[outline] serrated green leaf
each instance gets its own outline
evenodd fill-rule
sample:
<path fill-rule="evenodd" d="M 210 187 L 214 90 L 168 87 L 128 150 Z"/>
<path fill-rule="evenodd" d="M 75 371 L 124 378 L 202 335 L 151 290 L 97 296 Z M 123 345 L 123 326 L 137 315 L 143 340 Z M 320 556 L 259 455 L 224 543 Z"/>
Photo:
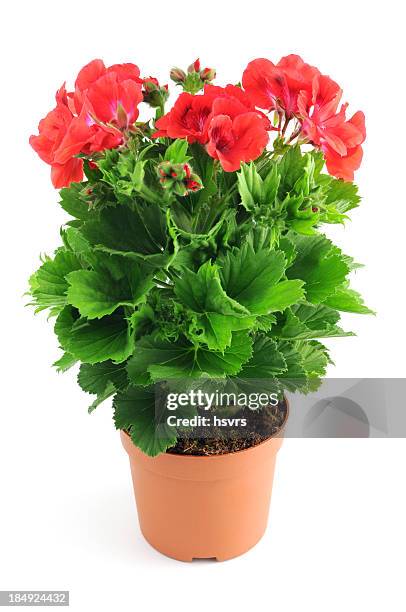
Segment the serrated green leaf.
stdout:
<path fill-rule="evenodd" d="M 131 386 L 125 392 L 117 394 L 114 400 L 114 421 L 117 429 L 128 431 L 132 441 L 139 448 L 146 454 L 150 456 L 155 456 L 165 451 L 176 443 L 177 436 L 176 429 L 170 426 L 165 422 L 160 423 L 157 419 L 155 404 L 155 394 L 153 388 L 147 388 Z"/>
<path fill-rule="evenodd" d="M 295 348 L 301 356 L 301 361 L 305 370 L 307 377 L 311 378 L 325 375 L 327 366 L 329 362 L 327 350 L 322 344 L 313 340 L 311 341 L 301 341 L 295 343 Z"/>
<path fill-rule="evenodd" d="M 132 352 L 134 347 L 133 337 L 127 321 L 120 315 L 116 314 L 93 320 L 80 319 L 75 321 L 67 335 L 66 349 L 83 362 L 92 364 L 110 360 L 119 363 L 126 360 Z"/>
<path fill-rule="evenodd" d="M 218 259 L 222 285 L 228 295 L 248 309 L 250 313 L 257 315 L 267 314 L 274 311 L 282 310 L 301 299 L 305 293 L 301 290 L 302 282 L 282 281 L 278 283 L 285 270 L 285 259 L 282 252 L 265 249 L 255 252 L 249 241 L 239 249 L 234 249 Z"/>
<path fill-rule="evenodd" d="M 90 414 L 100 405 L 105 401 L 111 397 L 116 393 L 116 389 L 113 383 L 108 382 L 106 387 L 101 393 L 97 395 L 96 399 L 92 402 L 88 408 L 88 413 Z"/>
<path fill-rule="evenodd" d="M 232 344 L 225 349 L 224 353 L 217 351 L 211 351 L 203 346 L 198 347 L 186 342 L 171 343 L 152 336 L 145 336 L 136 343 L 134 354 L 128 362 L 127 370 L 130 381 L 137 385 L 145 385 L 164 379 L 208 376 L 221 378 L 227 375 L 235 375 L 240 371 L 243 364 L 250 358 L 252 350 L 252 342 L 249 336 L 243 332 L 235 332 L 232 337 Z"/>
<path fill-rule="evenodd" d="M 89 210 L 88 203 L 83 198 L 81 194 L 83 187 L 83 183 L 72 183 L 69 188 L 63 188 L 60 192 L 61 199 L 60 204 L 63 209 L 70 215 L 75 218 L 84 221 L 97 214 Z"/>
<path fill-rule="evenodd" d="M 329 296 L 334 293 L 339 286 L 345 281 L 346 277 L 349 272 L 349 268 L 339 250 L 323 235 L 311 236 L 300 236 L 289 232 L 289 238 L 293 243 L 297 252 L 296 257 L 293 263 L 287 270 L 286 275 L 291 279 L 300 279 L 304 281 L 307 300 L 313 303 L 323 302 Z"/>
<path fill-rule="evenodd" d="M 30 281 L 32 302 L 29 304 L 35 306 L 35 312 L 39 312 L 48 308 L 53 308 L 53 314 L 60 312 L 67 302 L 67 295 L 68 285 L 66 277 L 70 272 L 81 268 L 81 263 L 74 253 L 62 249 L 56 252 L 54 259 L 47 259 L 31 278 Z"/>
<path fill-rule="evenodd" d="M 286 194 L 293 190 L 297 181 L 303 178 L 307 161 L 306 156 L 301 154 L 300 147 L 298 146 L 291 146 L 279 161 L 279 173 L 281 177 L 281 181 L 279 187 L 279 197 L 283 200 Z"/>
<path fill-rule="evenodd" d="M 176 280 L 174 287 L 175 294 L 184 305 L 198 315 L 199 332 L 203 332 L 201 340 L 207 344 L 210 349 L 223 351 L 232 342 L 232 332 L 251 327 L 256 320 L 249 316 L 249 311 L 243 306 L 229 297 L 221 286 L 217 268 L 209 262 L 200 267 L 197 273 L 191 271 L 185 268 L 182 272 L 181 277 Z"/>
<path fill-rule="evenodd" d="M 137 261 L 124 261 L 119 269 L 123 278 L 117 278 L 117 274 L 113 275 L 110 269 L 103 267 L 96 270 L 81 270 L 73 272 L 67 275 L 69 286 L 67 294 L 68 302 L 77 308 L 81 315 L 90 319 L 99 318 L 112 313 L 121 306 L 134 307 L 146 299 L 146 295 L 153 285 L 151 274 L 146 273 Z"/>
<path fill-rule="evenodd" d="M 54 327 L 54 331 L 58 339 L 59 343 L 61 347 L 64 351 L 69 352 L 68 347 L 69 342 L 72 328 L 74 324 L 79 318 L 79 314 L 76 309 L 69 305 L 66 305 L 61 311 L 58 315 L 56 319 Z"/>
<path fill-rule="evenodd" d="M 65 237 L 69 247 L 77 255 L 87 254 L 90 250 L 90 244 L 83 235 L 78 228 L 72 227 L 68 227 L 65 231 Z"/>
<path fill-rule="evenodd" d="M 358 188 L 354 183 L 329 177 L 326 204 L 327 205 L 334 205 L 334 207 L 338 212 L 343 214 L 359 206 L 360 201 L 361 199 L 358 193 Z M 327 182 L 327 178 L 323 180 Z"/>
<path fill-rule="evenodd" d="M 279 338 L 296 340 L 329 337 L 350 336 L 355 335 L 351 332 L 345 332 L 335 324 L 339 321 L 339 314 L 334 310 L 324 305 L 315 305 L 308 303 L 293 306 L 285 312 L 280 322 L 271 328 L 270 335 Z"/>
<path fill-rule="evenodd" d="M 86 392 L 99 395 L 105 391 L 108 383 L 112 383 L 117 390 L 124 389 L 128 386 L 128 381 L 126 368 L 126 364 L 117 364 L 109 361 L 93 364 L 82 363 L 78 375 L 78 382 L 81 388 Z"/>
<path fill-rule="evenodd" d="M 258 335 L 254 340 L 252 357 L 243 367 L 239 374 L 239 378 L 243 379 L 247 378 L 262 379 L 272 378 L 279 375 L 286 370 L 287 366 L 283 355 L 278 349 L 275 341 L 263 335 Z"/>
<path fill-rule="evenodd" d="M 335 292 L 324 300 L 324 304 L 325 304 L 340 311 L 349 312 L 360 314 L 375 314 L 375 312 L 367 307 L 364 303 L 362 296 L 357 292 L 346 285 L 337 288 Z"/>
<path fill-rule="evenodd" d="M 60 372 L 65 372 L 75 365 L 77 363 L 77 359 L 69 353 L 65 352 L 58 360 L 53 363 L 53 366 L 56 367 L 57 371 Z"/>
<path fill-rule="evenodd" d="M 132 208 L 123 204 L 116 208 L 106 208 L 100 214 L 100 219 L 87 221 L 83 226 L 81 231 L 87 240 L 95 247 L 106 252 L 120 254 L 125 256 L 143 258 L 156 265 L 163 265 L 169 260 L 169 253 L 164 252 L 168 245 L 168 237 L 166 229 L 166 217 L 157 204 L 149 203 L 138 203 Z"/>

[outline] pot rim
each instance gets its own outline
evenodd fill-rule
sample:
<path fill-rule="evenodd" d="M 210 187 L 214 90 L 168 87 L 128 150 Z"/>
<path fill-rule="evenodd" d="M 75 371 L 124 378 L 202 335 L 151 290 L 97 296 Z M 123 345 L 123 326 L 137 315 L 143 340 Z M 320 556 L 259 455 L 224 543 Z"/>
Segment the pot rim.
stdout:
<path fill-rule="evenodd" d="M 150 457 L 144 453 L 141 449 L 134 444 L 129 433 L 125 430 L 120 430 L 124 435 L 128 437 L 130 441 L 137 450 L 147 457 L 151 459 L 162 456 L 171 457 L 182 458 L 194 460 L 199 460 L 203 459 L 210 460 L 219 460 L 225 457 L 229 457 L 249 452 L 264 446 L 279 437 L 283 437 L 283 433 L 289 416 L 290 410 L 289 402 L 286 396 L 284 396 L 286 411 L 285 418 L 279 430 L 261 442 L 247 448 L 215 455 L 197 455 L 177 453 L 169 453 L 165 452 L 161 453 L 155 457 Z"/>

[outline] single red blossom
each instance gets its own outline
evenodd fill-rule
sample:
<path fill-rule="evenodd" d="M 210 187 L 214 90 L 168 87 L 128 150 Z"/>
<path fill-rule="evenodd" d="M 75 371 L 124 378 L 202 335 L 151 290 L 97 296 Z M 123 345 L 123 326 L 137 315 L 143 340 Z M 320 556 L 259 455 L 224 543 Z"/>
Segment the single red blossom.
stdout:
<path fill-rule="evenodd" d="M 305 63 L 300 56 L 292 54 L 282 58 L 276 66 L 269 60 L 262 58 L 251 61 L 243 73 L 242 85 L 254 104 L 266 110 L 283 109 L 290 119 L 297 111 L 297 103 L 299 92 L 304 91 L 311 92 L 314 78 L 320 74 L 317 68 Z"/>
<path fill-rule="evenodd" d="M 56 92 L 56 107 L 47 114 L 45 118 L 41 120 L 38 127 L 39 131 L 39 135 L 32 135 L 29 140 L 30 144 L 42 160 L 51 165 L 51 179 L 54 187 L 59 188 L 67 186 L 72 182 L 83 180 L 83 161 L 80 159 L 68 159 L 61 163 L 56 162 L 56 154 L 68 130 L 73 118 L 72 113 L 68 106 L 68 99 L 65 84 Z"/>
<path fill-rule="evenodd" d="M 302 122 L 302 132 L 312 144 L 318 147 L 323 151 L 329 173 L 345 180 L 354 180 L 354 171 L 358 169 L 362 160 L 362 149 L 361 145 L 365 139 L 366 135 L 364 114 L 360 111 L 347 121 L 346 116 L 347 104 L 343 104 L 337 112 L 341 98 L 342 92 L 338 85 L 327 76 L 321 75 L 314 82 L 311 95 L 307 92 L 301 92 L 298 102 L 298 109 Z"/>
<path fill-rule="evenodd" d="M 107 68 L 102 60 L 96 58 L 81 69 L 75 81 L 75 93 L 72 94 L 73 100 L 73 105 L 78 115 L 80 113 L 84 100 L 85 95 L 97 82 L 101 78 L 108 74 L 114 74 L 118 83 L 125 81 L 132 81 L 137 84 L 141 85 L 143 81 L 140 77 L 140 73 L 139 69 L 136 65 L 131 63 L 117 64 L 111 66 Z"/>
<path fill-rule="evenodd" d="M 97 59 L 89 63 L 80 71 L 76 80 L 74 93 L 67 93 L 64 85 L 56 94 L 56 107 L 39 123 L 39 135 L 30 137 L 30 143 L 41 158 L 52 167 L 51 176 L 54 186 L 58 188 L 68 186 L 71 182 L 83 180 L 83 161 L 76 157 L 79 153 L 86 155 L 119 146 L 123 141 L 122 131 L 132 125 L 138 117 L 138 104 L 143 100 L 142 89 L 142 80 L 137 66 L 133 64 L 116 64 L 107 68 L 101 60 Z"/>
<path fill-rule="evenodd" d="M 65 84 L 57 92 L 55 97 L 56 101 L 56 105 L 54 109 L 47 114 L 38 124 L 39 136 L 32 135 L 29 140 L 31 145 L 42 160 L 49 164 L 52 164 L 55 152 L 58 148 L 68 128 L 73 117 L 72 113 L 68 108 Z"/>
<path fill-rule="evenodd" d="M 69 159 L 80 153 L 87 155 L 100 151 L 117 147 L 123 142 L 123 134 L 116 128 L 99 123 L 94 120 L 94 111 L 89 102 L 87 100 L 79 116 L 73 118 L 66 133 L 57 150 L 54 158 L 56 163 L 62 164 L 67 163 Z"/>
<path fill-rule="evenodd" d="M 225 87 L 210 85 L 206 85 L 204 89 L 205 94 L 211 96 L 213 100 L 212 109 L 212 115 L 227 115 L 233 119 L 239 115 L 248 112 L 255 112 L 262 120 L 266 130 L 271 130 L 272 126 L 265 114 L 257 110 L 247 94 L 240 87 L 230 84 Z"/>
<path fill-rule="evenodd" d="M 141 85 L 133 80 L 120 80 L 115 72 L 108 72 L 97 80 L 86 92 L 86 97 L 92 106 L 95 118 L 99 121 L 112 124 L 120 129 L 126 129 L 135 122 L 139 114 L 138 105 L 143 99 L 142 90 Z"/>
<path fill-rule="evenodd" d="M 152 135 L 155 137 L 186 138 L 190 144 L 197 142 L 204 144 L 208 141 L 208 125 L 212 110 L 212 103 L 213 99 L 211 95 L 193 95 L 189 93 L 182 93 L 178 98 L 170 112 L 159 119 L 156 123 L 157 131 Z"/>
<path fill-rule="evenodd" d="M 217 115 L 211 119 L 208 132 L 209 142 L 207 146 L 207 150 L 210 156 L 219 160 L 222 167 L 225 171 L 230 172 L 238 170 L 242 162 L 248 162 L 257 158 L 263 151 L 268 141 L 268 134 L 261 117 L 255 112 L 245 112 L 247 113 L 237 115 L 234 119 L 227 115 Z"/>

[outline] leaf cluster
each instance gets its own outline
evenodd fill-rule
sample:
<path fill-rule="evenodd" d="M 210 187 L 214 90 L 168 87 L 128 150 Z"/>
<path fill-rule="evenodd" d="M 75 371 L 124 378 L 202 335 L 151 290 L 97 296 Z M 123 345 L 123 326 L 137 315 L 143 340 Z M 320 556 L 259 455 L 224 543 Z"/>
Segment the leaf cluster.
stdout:
<path fill-rule="evenodd" d="M 360 203 L 356 187 L 322 173 L 323 160 L 317 152 L 302 153 L 299 147 L 291 147 L 282 155 L 265 155 L 235 173 L 225 173 L 200 145 L 187 146 L 186 141 L 154 142 L 137 136 L 123 149 L 104 152 L 96 169 L 86 166 L 87 180 L 61 191 L 61 206 L 71 217 L 61 231 L 62 245 L 52 257 L 46 257 L 30 280 L 31 303 L 37 311 L 46 309 L 56 318 L 54 329 L 64 355 L 54 364 L 61 372 L 80 362 L 78 381 L 83 390 L 96 396 L 89 410 L 113 395 L 116 427 L 129 431 L 135 444 L 152 456 L 175 444 L 177 432 L 163 423 L 159 433 L 155 427 L 154 384 L 163 380 L 216 378 L 225 380 L 278 379 L 284 388 L 307 390 L 326 370 L 329 360 L 328 351 L 319 339 L 351 335 L 339 327 L 340 311 L 370 313 L 358 293 L 349 287 L 349 276 L 356 264 L 319 231 L 323 223 L 343 223 L 348 212 Z M 184 196 L 162 188 L 157 172 L 158 165 L 168 161 L 174 164 L 188 163 L 200 178 L 204 188 Z"/>

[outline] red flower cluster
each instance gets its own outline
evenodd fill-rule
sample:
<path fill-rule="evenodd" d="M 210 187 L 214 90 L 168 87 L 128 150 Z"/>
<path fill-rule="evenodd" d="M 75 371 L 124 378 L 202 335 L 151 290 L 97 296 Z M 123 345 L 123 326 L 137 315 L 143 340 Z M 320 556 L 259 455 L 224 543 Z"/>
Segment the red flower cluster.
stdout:
<path fill-rule="evenodd" d="M 245 92 L 237 86 L 228 85 L 224 88 L 206 84 L 203 95 L 194 95 L 187 93 L 181 94 L 170 112 L 156 122 L 158 130 L 153 137 L 186 138 L 190 144 L 196 142 L 206 145 L 207 151 L 212 157 L 219 160 L 224 170 L 229 171 L 239 170 L 241 162 L 248 162 L 257 158 L 263 151 L 268 141 L 268 132 L 271 128 L 270 122 L 263 113 L 257 110 Z"/>
<path fill-rule="evenodd" d="M 84 67 L 77 76 L 74 92 L 67 93 L 64 84 L 56 95 L 56 107 L 39 122 L 39 135 L 30 137 L 30 144 L 42 159 L 51 166 L 51 176 L 53 184 L 56 188 L 67 186 L 72 182 L 83 180 L 83 161 L 76 156 L 81 153 L 86 155 L 119 146 L 123 141 L 123 132 L 131 126 L 138 117 L 138 105 L 143 99 L 139 68 L 133 64 L 119 64 L 106 68 L 102 60 L 94 60 Z"/>
<path fill-rule="evenodd" d="M 186 90 L 177 99 L 171 111 L 157 119 L 154 137 L 184 138 L 190 143 L 201 143 L 211 157 L 218 160 L 226 172 L 239 170 L 241 163 L 258 159 L 268 143 L 270 130 L 278 130 L 282 139 L 289 144 L 298 138 L 300 143 L 309 143 L 323 151 L 328 171 L 334 176 L 351 181 L 362 160 L 362 144 L 366 137 L 364 114 L 359 111 L 350 118 L 346 117 L 347 104 L 340 105 L 342 91 L 334 81 L 296 55 L 288 55 L 275 64 L 266 59 L 256 59 L 249 63 L 243 74 L 242 87 L 231 85 L 220 87 L 209 84 L 216 72 L 210 68 L 201 70 L 199 59 L 190 65 L 187 73 L 177 68 L 171 70 L 171 78 Z M 30 137 L 30 143 L 41 158 L 51 166 L 51 174 L 53 185 L 59 189 L 83 178 L 83 155 L 90 159 L 94 153 L 120 146 L 126 139 L 139 115 L 138 105 L 143 101 L 158 109 L 157 115 L 161 114 L 168 96 L 168 86 L 161 86 L 153 76 L 142 80 L 138 66 L 128 63 L 106 67 L 101 60 L 96 59 L 84 67 L 78 74 L 73 92 L 67 92 L 64 85 L 57 91 L 55 108 L 39 123 L 39 135 Z M 264 112 L 275 112 L 278 126 L 274 128 Z M 295 125 L 290 133 L 287 129 L 292 121 Z M 203 93 L 189 93 L 197 92 L 204 86 Z"/>
<path fill-rule="evenodd" d="M 290 55 L 283 58 L 275 65 L 267 59 L 257 59 L 249 63 L 244 73 L 242 82 L 245 90 L 254 104 L 266 110 L 275 110 L 286 118 L 288 123 L 293 117 L 297 119 L 300 125 L 300 136 L 323 151 L 329 173 L 345 180 L 353 180 L 355 170 L 359 168 L 362 158 L 362 144 L 366 138 L 364 114 L 359 111 L 350 119 L 346 119 L 347 104 L 338 109 L 343 92 L 336 83 L 326 75 L 322 75 L 318 69 L 307 64 L 297 55 Z"/>

